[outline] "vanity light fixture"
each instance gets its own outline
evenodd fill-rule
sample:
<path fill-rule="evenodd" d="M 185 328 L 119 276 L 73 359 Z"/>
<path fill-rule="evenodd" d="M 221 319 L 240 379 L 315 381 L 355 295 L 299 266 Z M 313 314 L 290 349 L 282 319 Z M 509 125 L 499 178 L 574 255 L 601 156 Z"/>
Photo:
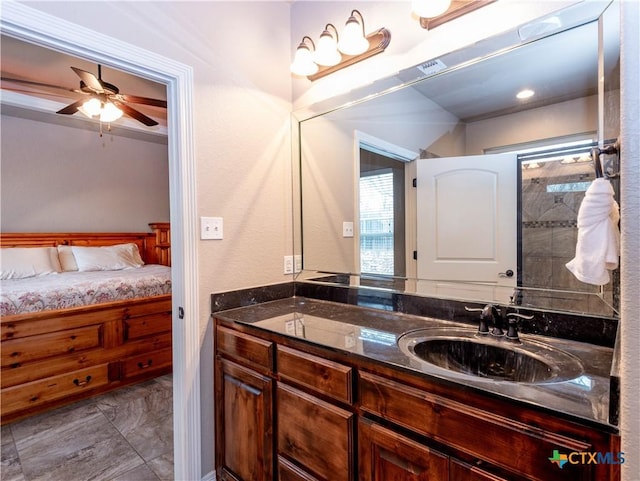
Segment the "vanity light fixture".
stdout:
<path fill-rule="evenodd" d="M 390 33 L 385 27 L 366 35 L 363 16 L 358 10 L 352 10 L 340 39 L 336 27 L 330 23 L 326 25 L 316 45 L 310 37 L 304 36 L 296 51 L 290 70 L 296 75 L 305 76 L 312 81 L 351 65 L 384 51 L 390 42 Z"/>
<path fill-rule="evenodd" d="M 516 94 L 516 97 L 521 100 L 524 100 L 530 98 L 535 95 L 535 91 L 534 91 L 530 89 L 523 89 Z"/>

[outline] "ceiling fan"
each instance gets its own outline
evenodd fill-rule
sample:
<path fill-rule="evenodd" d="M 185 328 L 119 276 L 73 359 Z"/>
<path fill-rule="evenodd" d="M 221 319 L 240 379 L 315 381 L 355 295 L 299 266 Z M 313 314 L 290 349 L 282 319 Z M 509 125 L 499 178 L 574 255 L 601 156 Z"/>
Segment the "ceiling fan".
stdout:
<path fill-rule="evenodd" d="M 72 115 L 80 111 L 91 117 L 99 115 L 102 121 L 109 122 L 114 120 L 123 114 L 125 114 L 147 126 L 156 126 L 158 122 L 139 111 L 129 105 L 130 103 L 165 108 L 167 104 L 166 100 L 156 99 L 120 93 L 118 87 L 103 80 L 101 76 L 101 65 L 98 65 L 98 76 L 84 70 L 74 67 L 70 67 L 80 78 L 80 89 L 68 89 L 60 86 L 26 80 L 2 77 L 3 81 L 63 90 L 85 94 L 91 98 L 82 98 L 70 104 L 56 112 L 57 114 Z"/>

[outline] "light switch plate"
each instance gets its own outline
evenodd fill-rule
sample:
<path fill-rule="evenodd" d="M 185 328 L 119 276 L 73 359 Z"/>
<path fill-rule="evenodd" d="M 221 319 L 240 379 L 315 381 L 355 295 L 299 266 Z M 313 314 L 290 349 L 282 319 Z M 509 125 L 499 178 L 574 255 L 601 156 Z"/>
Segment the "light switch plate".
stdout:
<path fill-rule="evenodd" d="M 283 273 L 286 274 L 293 274 L 294 272 L 294 260 L 293 256 L 289 255 L 285 256 L 284 257 L 284 266 Z"/>
<path fill-rule="evenodd" d="M 208 239 L 214 239 L 216 240 L 223 239 L 223 217 L 201 217 L 201 239 L 205 240 Z"/>

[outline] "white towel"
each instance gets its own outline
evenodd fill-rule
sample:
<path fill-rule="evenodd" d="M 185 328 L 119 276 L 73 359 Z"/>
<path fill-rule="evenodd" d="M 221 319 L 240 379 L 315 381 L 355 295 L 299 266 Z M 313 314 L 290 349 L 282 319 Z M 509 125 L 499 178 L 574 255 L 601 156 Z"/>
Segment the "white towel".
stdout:
<path fill-rule="evenodd" d="M 610 182 L 602 177 L 593 181 L 587 190 L 579 210 L 577 220 L 578 234 L 575 257 L 565 265 L 579 281 L 596 285 L 606 285 L 610 280 L 609 271 L 618 267 L 620 236 L 618 224 L 620 218 L 618 205 L 614 198 L 614 192 Z"/>

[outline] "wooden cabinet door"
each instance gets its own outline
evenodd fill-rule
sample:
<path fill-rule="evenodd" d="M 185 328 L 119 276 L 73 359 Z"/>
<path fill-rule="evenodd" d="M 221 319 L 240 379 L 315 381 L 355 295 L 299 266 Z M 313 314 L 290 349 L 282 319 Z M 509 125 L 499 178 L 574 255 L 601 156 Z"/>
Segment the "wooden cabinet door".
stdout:
<path fill-rule="evenodd" d="M 366 419 L 361 419 L 359 423 L 359 481 L 444 481 L 449 479 L 449 460 L 447 456 L 387 429 Z"/>
<path fill-rule="evenodd" d="M 242 366 L 218 357 L 216 363 L 216 460 L 218 479 L 241 481 L 269 481 L 274 480 L 272 415 L 273 407 L 273 381 L 269 378 Z"/>
<path fill-rule="evenodd" d="M 281 457 L 294 461 L 298 465 L 304 467 L 304 471 L 321 479 L 333 481 L 354 481 L 353 431 L 354 414 L 282 383 L 278 383 L 277 394 L 278 424 L 278 452 Z"/>

